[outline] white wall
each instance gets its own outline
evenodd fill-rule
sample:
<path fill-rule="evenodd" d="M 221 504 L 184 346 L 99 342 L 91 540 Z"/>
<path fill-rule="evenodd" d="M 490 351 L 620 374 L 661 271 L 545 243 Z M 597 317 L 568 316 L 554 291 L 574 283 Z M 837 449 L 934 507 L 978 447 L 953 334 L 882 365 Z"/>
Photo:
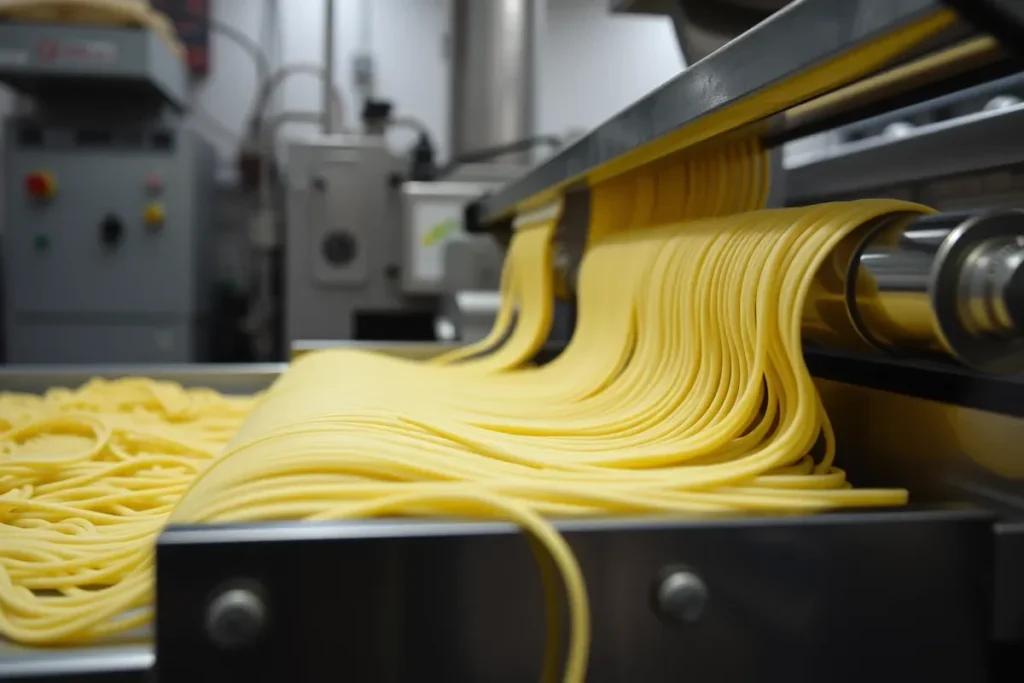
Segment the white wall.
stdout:
<path fill-rule="evenodd" d="M 684 63 L 670 20 L 662 17 L 610 14 L 608 0 L 549 0 L 546 35 L 541 52 L 541 74 L 539 94 L 539 131 L 560 134 L 574 128 L 591 129 L 680 72 Z"/>
<path fill-rule="evenodd" d="M 669 21 L 665 18 L 611 15 L 608 0 L 546 0 L 548 18 L 539 51 L 538 132 L 559 134 L 595 126 L 677 73 L 684 65 Z M 443 156 L 448 148 L 447 112 L 448 88 L 445 40 L 450 14 L 449 0 L 336 0 L 336 76 L 347 106 L 347 121 L 352 125 L 359 123 L 352 73 L 352 57 L 367 47 L 375 57 L 377 94 L 394 101 L 397 113 L 415 116 L 431 128 Z M 279 63 L 321 63 L 324 0 L 215 0 L 214 15 L 257 38 L 265 17 L 276 5 L 280 47 Z M 197 100 L 202 110 L 237 132 L 241 130 L 253 92 L 254 72 L 244 52 L 219 35 L 214 37 L 212 48 L 212 73 L 198 89 Z M 320 85 L 313 77 L 302 75 L 288 81 L 278 107 L 287 111 L 320 109 Z M 363 45 L 367 25 L 360 11 L 366 6 L 372 10 L 370 45 Z M 225 154 L 231 147 L 229 140 L 219 142 Z M 398 136 L 397 145 L 409 142 L 409 136 Z M 199 126 L 212 132 L 200 117 Z"/>

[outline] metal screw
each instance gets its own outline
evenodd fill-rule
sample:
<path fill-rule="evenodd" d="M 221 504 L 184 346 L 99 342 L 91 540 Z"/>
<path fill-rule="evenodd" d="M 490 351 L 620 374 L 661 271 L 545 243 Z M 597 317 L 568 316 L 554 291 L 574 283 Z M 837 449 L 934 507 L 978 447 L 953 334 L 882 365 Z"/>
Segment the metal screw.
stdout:
<path fill-rule="evenodd" d="M 247 645 L 256 639 L 262 631 L 266 621 L 266 610 L 263 600 L 256 592 L 247 588 L 236 587 L 221 591 L 210 601 L 206 614 L 206 631 L 211 640 L 222 648 L 235 648 Z"/>
<path fill-rule="evenodd" d="M 661 618 L 672 623 L 683 625 L 696 623 L 702 616 L 709 598 L 709 592 L 706 585 L 700 577 L 690 570 L 676 567 L 664 569 L 660 572 L 653 596 L 656 611 Z"/>

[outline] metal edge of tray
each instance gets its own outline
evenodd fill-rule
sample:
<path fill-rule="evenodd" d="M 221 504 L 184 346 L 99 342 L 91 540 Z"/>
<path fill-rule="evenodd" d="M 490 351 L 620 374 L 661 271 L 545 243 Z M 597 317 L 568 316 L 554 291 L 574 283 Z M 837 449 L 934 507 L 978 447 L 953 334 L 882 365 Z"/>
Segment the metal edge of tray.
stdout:
<path fill-rule="evenodd" d="M 53 387 L 76 387 L 94 378 L 109 379 L 139 377 L 176 382 L 188 388 L 207 388 L 228 394 L 251 394 L 267 389 L 288 366 L 283 363 L 266 363 L 262 364 L 230 364 L 106 365 L 16 365 L 0 366 L 0 391 L 31 393 L 41 393 Z"/>
<path fill-rule="evenodd" d="M 325 521 L 287 521 L 275 522 L 170 526 L 163 531 L 157 542 L 158 547 L 199 544 L 252 543 L 287 541 L 326 541 L 370 538 L 445 537 L 455 535 L 478 536 L 518 533 L 521 527 L 511 522 L 466 520 L 443 518 L 412 519 L 400 518 L 372 518 L 357 520 Z M 632 531 L 684 528 L 737 527 L 761 527 L 848 524 L 882 524 L 897 520 L 924 522 L 969 519 L 976 520 L 993 518 L 989 511 L 951 506 L 843 510 L 808 515 L 735 513 L 702 518 L 659 515 L 565 519 L 555 521 L 554 525 L 561 533 L 580 532 L 599 532 L 620 533 Z"/>
<path fill-rule="evenodd" d="M 942 3 L 932 0 L 807 0 L 792 4 L 714 53 L 695 64 L 593 130 L 589 134 L 498 191 L 478 199 L 474 213 L 486 223 L 507 215 L 519 204 L 545 192 L 585 178 L 588 173 L 732 103 L 756 93 L 777 82 L 810 69 L 904 25 L 948 10 Z M 783 51 L 772 46 L 787 45 Z"/>
<path fill-rule="evenodd" d="M 976 113 L 950 120 L 920 126 L 908 132 L 905 137 L 893 139 L 880 136 L 836 146 L 825 154 L 786 169 L 787 203 L 803 204 L 864 190 L 994 168 L 1024 162 L 1024 141 L 1019 134 L 1024 124 L 1024 103 L 1006 109 Z"/>
<path fill-rule="evenodd" d="M 57 681 L 64 683 L 131 683 L 149 681 L 155 661 L 154 647 L 150 636 L 143 636 L 136 642 L 88 645 L 77 647 L 55 648 L 39 648 L 23 646 L 0 639 L 0 680 L 12 683 L 26 682 Z"/>
<path fill-rule="evenodd" d="M 443 353 L 461 347 L 462 343 L 429 342 L 371 341 L 337 340 L 311 340 L 297 340 L 291 343 L 291 356 L 293 360 L 307 353 L 326 350 L 344 350 L 373 352 L 396 357 L 414 360 L 427 360 Z"/>

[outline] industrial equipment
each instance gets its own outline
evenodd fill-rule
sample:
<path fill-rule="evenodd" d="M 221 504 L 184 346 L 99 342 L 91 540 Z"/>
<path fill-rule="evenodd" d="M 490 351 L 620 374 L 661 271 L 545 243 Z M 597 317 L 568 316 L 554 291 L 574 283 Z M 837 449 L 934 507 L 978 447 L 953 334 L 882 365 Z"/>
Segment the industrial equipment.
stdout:
<path fill-rule="evenodd" d="M 452 244 L 469 245 L 471 262 L 456 263 L 480 289 L 495 289 L 502 256 L 492 241 L 466 235 L 462 227 L 463 204 L 487 189 L 498 186 L 496 182 L 442 181 L 403 181 L 409 161 L 391 150 L 383 134 L 361 134 L 318 135 L 291 142 L 288 157 L 285 242 L 286 262 L 286 327 L 288 340 L 329 339 L 432 339 L 440 302 L 446 291 L 446 248 Z"/>
<path fill-rule="evenodd" d="M 286 338 L 291 341 L 325 339 L 433 339 L 436 317 L 458 306 L 456 291 L 495 291 L 502 257 L 492 241 L 466 234 L 462 227 L 462 209 L 470 199 L 515 177 L 527 167 L 529 148 L 551 140 L 533 137 L 535 25 L 540 19 L 534 0 L 499 3 L 458 2 L 453 6 L 451 116 L 452 161 L 440 170 L 440 177 L 409 177 L 409 160 L 389 150 L 383 134 L 391 124 L 384 115 L 357 133 L 311 136 L 291 142 L 288 156 L 285 241 L 286 261 Z M 333 36 L 325 35 L 325 63 L 331 62 Z M 487 314 L 475 306 L 474 319 Z"/>
<path fill-rule="evenodd" d="M 464 204 L 484 191 L 500 186 L 492 177 L 509 166 L 483 170 L 484 180 L 401 181 L 409 161 L 391 151 L 383 134 L 346 134 L 332 137 L 316 136 L 293 141 L 289 151 L 286 230 L 287 337 L 291 340 L 330 339 L 416 340 L 434 338 L 434 321 L 441 309 L 440 303 L 453 286 L 467 286 L 476 290 L 497 290 L 502 255 L 493 240 L 467 235 L 461 226 Z M 482 177 L 473 166 L 459 171 L 453 178 Z"/>
<path fill-rule="evenodd" d="M 167 43 L 149 30 L 7 22 L 0 24 L 0 79 L 30 100 L 30 109 L 11 118 L 5 125 L 3 173 L 4 279 L 7 361 L 14 363 L 186 362 L 202 360 L 208 353 L 213 272 L 212 223 L 215 159 L 211 146 L 184 125 L 185 66 Z"/>
<path fill-rule="evenodd" d="M 834 427 L 840 465 L 856 484 L 908 487 L 910 508 L 802 516 L 748 516 L 719 519 L 623 519 L 559 522 L 587 580 L 593 629 L 590 681 L 927 681 L 1020 681 L 1024 668 L 1024 400 L 1023 368 L 1024 204 L 1019 110 L 1012 104 L 917 126 L 909 135 L 854 140 L 775 175 L 777 207 L 868 195 L 917 197 L 940 210 L 927 218 L 893 217 L 865 226 L 836 248 L 816 278 L 802 316 L 806 360 Z M 156 556 L 156 630 L 139 641 L 64 651 L 0 648 L 0 677 L 32 681 L 104 674 L 141 682 L 154 674 L 164 683 L 231 680 L 304 681 L 339 675 L 362 681 L 516 681 L 534 679 L 543 648 L 544 592 L 527 545 L 512 525 L 385 518 L 377 521 L 171 527 L 159 539 Z M 595 189 L 640 178 L 688 147 L 751 131 L 772 149 L 812 133 L 913 115 L 903 108 L 986 87 L 1002 91 L 1019 43 L 971 42 L 970 59 L 932 60 L 990 26 L 972 12 L 969 23 L 940 0 L 803 0 L 713 53 L 553 158 L 468 205 L 465 224 L 475 232 L 505 238 L 521 215 L 560 202 L 556 264 L 570 290 L 585 245 Z M 379 148 L 341 136 L 296 160 L 303 172 L 289 178 L 311 212 L 327 210 L 327 198 L 315 199 L 317 177 L 353 183 L 351 163 L 367 163 L 381 174 L 395 167 Z M 310 276 L 347 287 L 400 260 L 365 256 L 343 238 L 325 251 L 344 257 L 335 273 L 320 245 L 306 243 L 302 251 L 324 261 L 295 261 Z M 146 370 L 146 374 L 235 393 L 269 386 L 283 366 Z M 923 27 L 944 27 L 864 74 L 852 68 L 832 92 L 802 90 L 823 65 L 861 64 L 865 52 Z M 3 388 L 35 392 L 95 375 L 90 367 L 77 374 L 0 370 Z M 1020 2 L 993 0 L 978 4 L 999 21 L 997 36 L 1021 30 Z M 386 213 L 385 189 L 365 190 L 357 203 Z M 432 349 L 417 345 L 375 349 L 420 359 Z M 317 233 L 325 242 L 348 223 L 325 218 Z M 562 349 L 550 344 L 534 360 L 546 363 Z M 767 101 L 768 117 L 744 105 Z M 106 371 L 109 377 L 140 372 L 125 368 Z"/>

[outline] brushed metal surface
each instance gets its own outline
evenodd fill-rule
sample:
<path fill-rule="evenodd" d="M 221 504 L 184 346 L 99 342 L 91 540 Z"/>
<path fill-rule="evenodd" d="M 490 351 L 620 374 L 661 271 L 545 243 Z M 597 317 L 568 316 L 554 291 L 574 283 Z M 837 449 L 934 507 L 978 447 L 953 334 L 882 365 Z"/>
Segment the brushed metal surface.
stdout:
<path fill-rule="evenodd" d="M 897 511 L 796 517 L 750 517 L 722 520 L 600 520 L 559 524 L 580 562 L 589 589 L 593 643 L 587 680 L 595 683 L 679 681 L 755 682 L 764 681 L 820 682 L 988 679 L 985 643 L 988 613 L 981 578 L 990 572 L 990 516 L 965 511 Z M 249 527 L 189 527 L 165 531 L 158 544 L 157 631 L 160 681 L 315 681 L 334 674 L 361 681 L 537 681 L 542 659 L 545 623 L 541 584 L 529 545 L 511 525 L 383 520 L 378 522 L 266 524 L 254 536 Z M 212 646 L 201 629 L 204 596 L 214 587 L 239 576 L 264 585 L 270 622 L 262 640 L 239 651 Z M 707 585 L 707 603 L 697 624 L 679 624 L 661 619 L 650 598 L 663 569 L 681 565 L 693 568 Z"/>
<path fill-rule="evenodd" d="M 529 138 L 534 134 L 535 56 L 537 49 L 536 23 L 542 19 L 537 0 L 456 0 L 452 4 L 451 60 L 452 78 L 450 112 L 450 140 L 452 157 Z M 500 158 L 515 163 L 528 163 L 528 153 L 522 152 Z"/>

